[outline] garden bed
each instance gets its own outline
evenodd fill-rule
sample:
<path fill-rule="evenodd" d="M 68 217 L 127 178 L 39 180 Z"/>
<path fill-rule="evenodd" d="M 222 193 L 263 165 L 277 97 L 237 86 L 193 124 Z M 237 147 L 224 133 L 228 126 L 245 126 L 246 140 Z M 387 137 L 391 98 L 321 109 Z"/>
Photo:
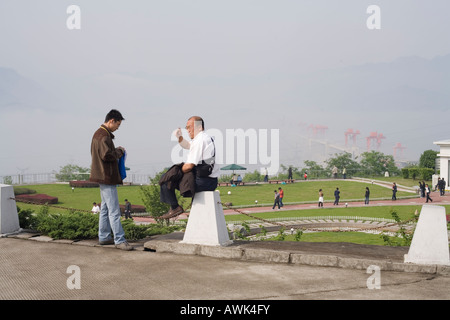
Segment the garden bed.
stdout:
<path fill-rule="evenodd" d="M 57 197 L 53 197 L 45 194 L 24 194 L 20 195 L 16 195 L 15 197 L 18 202 L 22 201 L 27 202 L 35 204 L 56 204 L 58 203 L 58 199 Z"/>
<path fill-rule="evenodd" d="M 94 188 L 99 187 L 99 184 L 95 182 L 88 181 L 84 181 L 74 180 L 72 181 L 70 181 L 69 184 L 71 187 L 82 188 Z"/>

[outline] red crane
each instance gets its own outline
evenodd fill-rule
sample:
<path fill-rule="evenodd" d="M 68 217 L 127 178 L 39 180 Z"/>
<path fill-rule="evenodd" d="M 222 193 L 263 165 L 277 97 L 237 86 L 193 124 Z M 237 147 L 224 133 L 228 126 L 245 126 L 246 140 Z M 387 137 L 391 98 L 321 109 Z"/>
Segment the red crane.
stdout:
<path fill-rule="evenodd" d="M 382 139 L 386 139 L 386 137 L 381 133 L 378 134 L 377 132 L 371 132 L 369 136 L 367 138 L 366 136 L 367 144 L 367 151 L 370 151 L 372 142 L 376 143 L 377 149 L 378 151 L 381 145 L 381 141 Z"/>
<path fill-rule="evenodd" d="M 311 123 L 308 127 L 308 129 L 311 129 L 313 134 L 313 137 L 316 137 L 319 133 L 321 137 L 325 135 L 325 131 L 329 128 L 327 126 L 319 125 L 313 125 Z"/>
<path fill-rule="evenodd" d="M 393 150 L 394 148 L 394 159 L 397 155 L 397 151 L 400 151 L 400 157 L 404 156 L 403 155 L 403 150 L 407 148 L 401 145 L 401 143 L 398 143 L 394 146 Z"/>
<path fill-rule="evenodd" d="M 348 144 L 348 139 L 349 137 L 352 138 L 353 142 L 353 146 L 357 145 L 356 144 L 356 136 L 360 134 L 360 131 L 358 130 L 354 131 L 353 129 L 348 129 L 346 130 L 348 131 L 344 132 L 345 136 L 345 145 L 347 148 Z"/>

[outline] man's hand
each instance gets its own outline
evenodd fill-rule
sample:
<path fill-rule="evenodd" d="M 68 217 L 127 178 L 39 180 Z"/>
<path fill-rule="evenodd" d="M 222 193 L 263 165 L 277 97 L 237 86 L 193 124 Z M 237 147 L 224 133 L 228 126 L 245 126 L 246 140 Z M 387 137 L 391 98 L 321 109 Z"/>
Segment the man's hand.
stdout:
<path fill-rule="evenodd" d="M 174 133 L 175 137 L 176 135 L 176 138 L 180 139 L 178 138 L 182 137 L 182 133 L 181 128 L 178 128 Z"/>
<path fill-rule="evenodd" d="M 182 167 L 182 171 L 183 173 L 187 173 L 191 171 L 192 171 L 195 166 L 194 164 L 190 163 L 185 163 Z"/>

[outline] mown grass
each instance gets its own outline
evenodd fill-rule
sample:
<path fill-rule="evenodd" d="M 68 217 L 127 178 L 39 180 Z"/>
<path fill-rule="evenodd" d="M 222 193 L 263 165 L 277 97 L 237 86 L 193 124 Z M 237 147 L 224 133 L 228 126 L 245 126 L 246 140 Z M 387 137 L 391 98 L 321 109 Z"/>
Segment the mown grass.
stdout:
<path fill-rule="evenodd" d="M 373 245 L 386 245 L 382 238 L 379 234 L 369 234 L 358 232 L 315 232 L 313 233 L 303 233 L 300 239 L 301 242 L 344 242 L 364 244 Z M 283 241 L 294 241 L 294 235 L 287 235 Z"/>
<path fill-rule="evenodd" d="M 257 199 L 259 205 L 273 205 L 274 191 L 280 187 L 284 190 L 285 196 L 283 200 L 284 204 L 307 202 L 316 202 L 318 199 L 318 190 L 323 189 L 325 202 L 334 202 L 334 190 L 339 187 L 341 194 L 341 203 L 351 200 L 364 200 L 365 186 L 369 186 L 371 193 L 371 199 L 383 198 L 390 199 L 392 194 L 390 189 L 376 185 L 358 182 L 339 180 L 333 181 L 305 181 L 292 184 L 264 184 L 233 187 L 218 187 L 221 197 L 223 203 L 231 202 L 235 206 L 254 206 Z M 31 185 L 26 187 L 34 190 L 38 193 L 46 194 L 51 196 L 58 197 L 58 206 L 81 210 L 91 210 L 93 202 L 101 202 L 99 188 L 77 188 L 73 189 L 67 184 L 47 184 L 45 185 Z M 119 203 L 124 204 L 127 198 L 133 205 L 143 205 L 139 186 L 118 186 Z M 414 195 L 407 192 L 399 191 L 396 197 L 409 196 Z M 20 206 L 26 208 L 32 208 L 36 206 L 20 203 Z"/>
<path fill-rule="evenodd" d="M 333 216 L 352 216 L 363 217 L 392 218 L 391 212 L 395 209 L 401 220 L 407 220 L 412 218 L 416 210 L 420 213 L 421 205 L 400 205 L 384 206 L 371 206 L 353 207 L 350 200 L 362 201 L 364 197 L 365 187 L 369 186 L 371 193 L 371 200 L 378 198 L 391 199 L 392 191 L 388 188 L 366 183 L 341 180 L 333 180 L 329 181 L 305 181 L 292 184 L 266 184 L 231 187 L 219 187 L 222 202 L 230 202 L 235 206 L 250 206 L 255 205 L 255 200 L 258 200 L 258 205 L 267 204 L 272 205 L 274 190 L 282 187 L 285 193 L 284 204 L 311 202 L 311 209 L 295 210 L 277 210 L 261 213 L 252 213 L 253 216 L 265 219 L 275 217 L 288 217 Z M 73 189 L 67 184 L 50 184 L 46 185 L 32 185 L 26 187 L 48 195 L 58 197 L 59 201 L 58 206 L 79 210 L 91 210 L 93 202 L 100 202 L 100 193 L 99 188 L 77 188 Z M 379 235 L 367 234 L 355 232 L 322 232 L 318 233 L 303 233 L 301 240 L 307 242 L 348 242 L 383 245 L 383 241 Z M 133 204 L 143 205 L 139 186 L 118 186 L 119 202 L 123 205 L 126 198 Z M 322 209 L 315 208 L 318 198 L 318 190 L 323 189 L 326 202 L 333 202 L 334 198 L 333 193 L 337 186 L 341 191 L 341 207 L 326 207 Z M 224 216 L 227 222 L 253 219 L 242 214 Z M 23 209 L 39 210 L 41 206 L 21 203 L 16 204 Z M 399 191 L 397 197 L 415 195 L 411 193 Z M 50 206 L 49 212 L 61 212 L 61 208 L 54 208 Z M 349 202 L 347 209 L 343 204 Z M 450 206 L 444 206 L 448 210 Z M 289 240 L 290 235 L 285 240 Z"/>
<path fill-rule="evenodd" d="M 339 207 L 332 207 L 320 209 L 284 210 L 275 210 L 270 212 L 252 213 L 251 215 L 255 217 L 264 219 L 280 217 L 294 218 L 297 217 L 332 216 L 338 217 L 347 216 L 368 217 L 392 219 L 391 211 L 395 210 L 402 221 L 411 219 L 414 215 L 416 211 L 420 213 L 421 205 L 383 206 L 351 207 L 351 205 L 348 207 L 343 206 Z M 225 217 L 226 221 L 244 221 L 253 220 L 253 218 L 240 214 L 235 215 L 226 215 Z"/>

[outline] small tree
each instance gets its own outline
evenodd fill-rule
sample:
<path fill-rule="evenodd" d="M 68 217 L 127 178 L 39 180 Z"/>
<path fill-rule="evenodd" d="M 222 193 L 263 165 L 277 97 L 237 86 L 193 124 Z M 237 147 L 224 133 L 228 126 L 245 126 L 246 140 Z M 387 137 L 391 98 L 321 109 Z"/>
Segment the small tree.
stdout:
<path fill-rule="evenodd" d="M 372 151 L 370 152 L 365 152 L 361 154 L 362 159 L 361 160 L 361 166 L 371 174 L 378 175 L 383 175 L 387 170 L 391 174 L 399 174 L 400 170 L 396 167 L 394 159 L 392 155 L 386 155 L 380 152 L 376 151 Z"/>
<path fill-rule="evenodd" d="M 438 152 L 430 149 L 431 150 L 428 150 L 424 151 L 420 157 L 419 163 L 419 167 L 435 169 L 435 164 Z"/>
<path fill-rule="evenodd" d="M 61 167 L 59 172 L 55 175 L 57 180 L 62 181 L 82 180 L 86 180 L 89 178 L 89 174 L 88 174 L 90 170 L 89 168 L 84 168 L 77 165 L 69 164 L 66 165 L 62 167 Z"/>
<path fill-rule="evenodd" d="M 325 161 L 327 165 L 326 169 L 327 169 L 330 174 L 331 174 L 332 169 L 335 165 L 339 170 L 341 173 L 344 167 L 345 169 L 346 167 L 347 172 L 350 176 L 353 175 L 360 170 L 361 166 L 356 161 L 352 159 L 352 155 L 348 152 L 344 152 L 339 154 L 335 154 L 335 157 L 329 159 Z"/>
<path fill-rule="evenodd" d="M 150 186 L 140 186 L 141 198 L 146 208 L 147 212 L 149 212 L 153 218 L 158 218 L 169 211 L 170 205 L 160 201 L 160 187 L 158 183 L 162 175 L 167 170 L 164 170 L 158 173 L 152 178 L 150 177 Z M 182 207 L 186 209 L 185 201 L 179 193 L 177 189 L 175 192 L 179 203 Z M 160 218 L 159 220 L 163 225 L 163 222 Z M 169 224 L 169 220 L 167 220 L 167 224 Z"/>

